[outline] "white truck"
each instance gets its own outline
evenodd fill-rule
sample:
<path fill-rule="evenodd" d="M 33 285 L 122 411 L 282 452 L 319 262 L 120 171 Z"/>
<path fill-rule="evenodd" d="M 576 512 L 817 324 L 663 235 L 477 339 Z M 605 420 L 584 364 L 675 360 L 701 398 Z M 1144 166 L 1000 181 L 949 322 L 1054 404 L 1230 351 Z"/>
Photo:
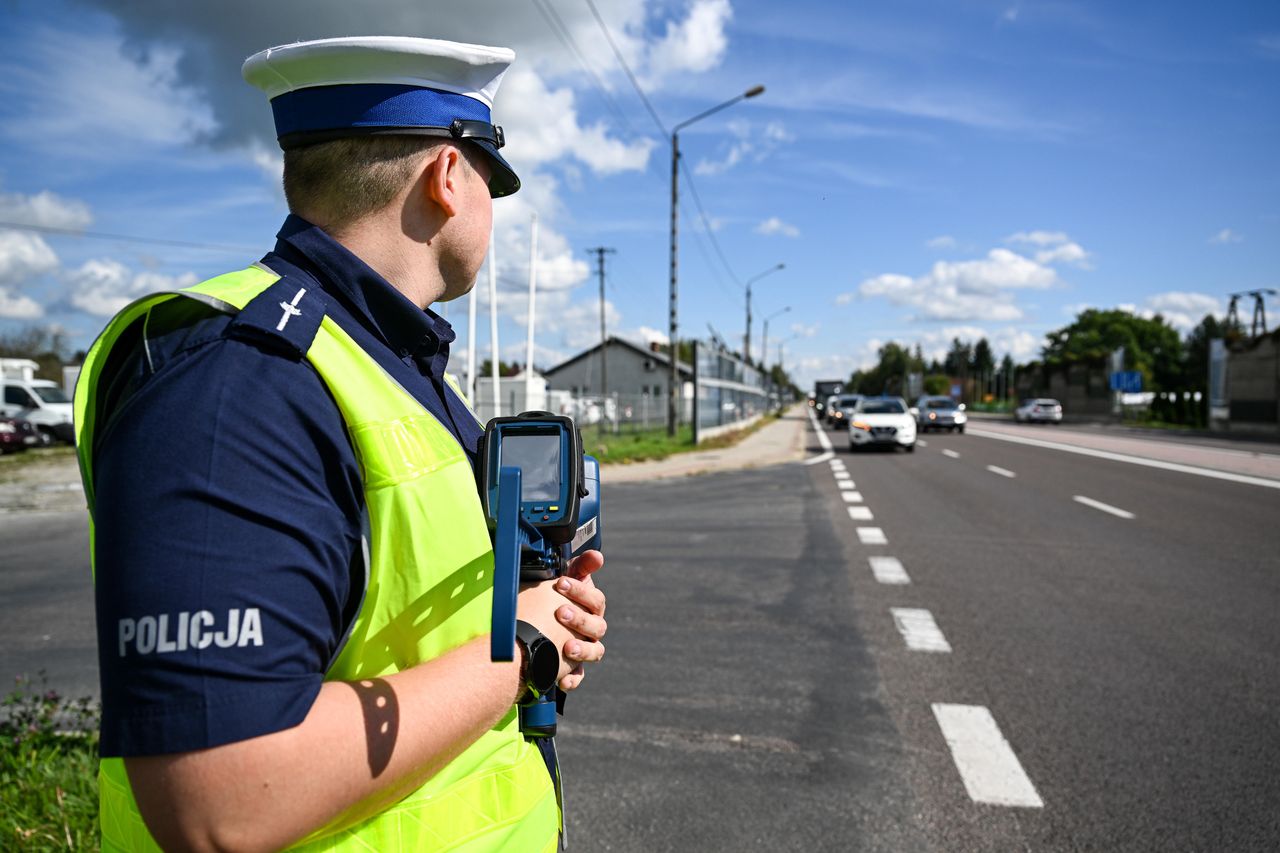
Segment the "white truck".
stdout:
<path fill-rule="evenodd" d="M 0 381 L 3 385 L 3 395 L 0 399 L 0 416 L 24 418 L 37 428 L 42 443 L 51 444 L 55 441 L 74 442 L 73 402 L 56 382 L 34 378 L 37 363 L 28 359 L 0 359 Z"/>

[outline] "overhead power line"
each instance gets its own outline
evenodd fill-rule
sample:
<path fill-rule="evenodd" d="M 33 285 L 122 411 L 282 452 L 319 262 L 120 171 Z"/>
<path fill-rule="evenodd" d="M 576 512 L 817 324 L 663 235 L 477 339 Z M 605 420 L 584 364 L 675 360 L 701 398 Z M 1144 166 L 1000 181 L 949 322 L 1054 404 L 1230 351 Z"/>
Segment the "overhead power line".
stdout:
<path fill-rule="evenodd" d="M 664 136 L 671 136 L 640 86 L 638 81 L 623 57 L 608 28 L 592 0 L 584 0 L 611 48 L 619 64 L 622 68 L 636 93 L 644 105 L 655 124 Z"/>
<path fill-rule="evenodd" d="M 596 89 L 629 134 L 633 136 L 638 135 L 617 103 L 609 92 L 601 79 L 579 48 L 571 32 L 555 9 L 551 0 L 532 0 L 535 7 L 566 50 L 573 54 L 578 63 L 591 79 Z"/>
<path fill-rule="evenodd" d="M 88 231 L 31 224 L 0 221 L 0 228 L 5 228 L 30 231 L 41 233 L 109 240 L 175 247 L 191 248 L 214 251 L 245 253 L 257 255 L 262 253 L 261 247 L 256 249 L 247 247 L 147 237 Z"/>

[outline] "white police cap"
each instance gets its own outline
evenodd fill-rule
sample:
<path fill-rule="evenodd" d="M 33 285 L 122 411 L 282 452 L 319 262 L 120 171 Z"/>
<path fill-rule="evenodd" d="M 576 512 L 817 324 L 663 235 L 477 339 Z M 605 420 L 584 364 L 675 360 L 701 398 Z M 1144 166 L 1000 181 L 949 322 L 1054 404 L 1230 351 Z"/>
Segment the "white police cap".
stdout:
<path fill-rule="evenodd" d="M 491 162 L 490 194 L 495 198 L 518 191 L 521 181 L 499 151 L 505 142 L 501 128 L 492 123 L 491 108 L 502 78 L 515 56 L 511 49 L 412 37 L 368 36 L 307 41 L 270 48 L 247 58 L 241 71 L 245 80 L 266 93 L 272 105 L 278 140 L 284 150 L 345 137 L 380 134 L 424 135 L 466 140 L 478 146 Z"/>

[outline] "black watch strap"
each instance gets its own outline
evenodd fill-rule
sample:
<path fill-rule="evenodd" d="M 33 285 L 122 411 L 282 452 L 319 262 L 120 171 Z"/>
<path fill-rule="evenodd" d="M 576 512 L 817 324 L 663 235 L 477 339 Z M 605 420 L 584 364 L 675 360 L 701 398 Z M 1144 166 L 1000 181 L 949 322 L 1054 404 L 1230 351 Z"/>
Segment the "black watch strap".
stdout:
<path fill-rule="evenodd" d="M 523 621 L 516 621 L 516 639 L 523 649 L 522 674 L 524 687 L 518 704 L 528 704 L 547 694 L 556 684 L 559 667 L 559 654 L 554 643 L 531 624 Z"/>

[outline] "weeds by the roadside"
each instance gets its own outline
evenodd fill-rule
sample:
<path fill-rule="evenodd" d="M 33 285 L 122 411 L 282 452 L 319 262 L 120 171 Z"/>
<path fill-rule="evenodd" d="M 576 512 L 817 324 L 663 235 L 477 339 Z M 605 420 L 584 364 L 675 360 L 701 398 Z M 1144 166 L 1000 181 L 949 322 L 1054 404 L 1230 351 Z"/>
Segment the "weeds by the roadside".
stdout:
<path fill-rule="evenodd" d="M 0 849 L 43 850 L 98 850 L 97 816 L 98 710 L 92 699 L 68 699 L 46 688 L 43 672 L 36 680 L 19 676 L 14 690 L 0 702 L 0 800 L 5 806 L 0 812 Z"/>

